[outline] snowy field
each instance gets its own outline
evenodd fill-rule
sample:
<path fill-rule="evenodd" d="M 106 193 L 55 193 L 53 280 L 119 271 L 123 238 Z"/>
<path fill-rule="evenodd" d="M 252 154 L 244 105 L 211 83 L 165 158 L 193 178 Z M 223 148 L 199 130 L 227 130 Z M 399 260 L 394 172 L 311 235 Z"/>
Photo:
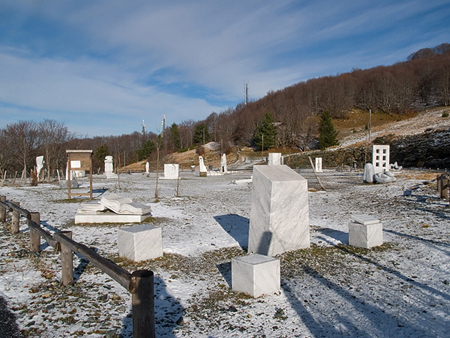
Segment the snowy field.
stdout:
<path fill-rule="evenodd" d="M 120 174 L 120 188 L 116 180 L 108 180 L 102 176 L 94 176 L 94 194 L 96 198 L 112 192 L 152 206 L 155 225 L 162 227 L 164 257 L 137 264 L 118 257 L 117 238 L 117 225 L 74 225 L 74 216 L 84 199 L 67 203 L 67 191 L 50 184 L 40 184 L 36 187 L 0 187 L 0 194 L 20 203 L 27 210 L 41 212 L 41 225 L 51 231 L 63 229 L 72 231 L 74 240 L 97 249 L 99 253 L 130 271 L 146 268 L 155 271 L 155 304 L 157 337 L 447 337 L 450 326 L 450 209 L 447 203 L 438 198 L 435 181 L 430 181 L 430 175 L 417 171 L 407 171 L 397 174 L 397 182 L 384 185 L 366 185 L 362 183 L 362 173 L 327 171 L 319 175 L 327 191 L 317 191 L 318 184 L 311 172 L 301 172 L 308 180 L 312 248 L 281 254 L 281 292 L 254 299 L 231 291 L 231 257 L 245 254 L 251 201 L 251 184 L 235 184 L 251 177 L 251 171 L 201 178 L 195 172 L 181 172 L 179 197 L 176 197 L 177 181 L 160 179 L 159 201 L 155 201 L 155 174 Z M 64 288 L 60 285 L 61 273 L 59 254 L 43 243 L 40 256 L 28 251 L 28 229 L 23 218 L 20 235 L 11 236 L 7 227 L 10 223 L 0 224 L 0 296 L 17 318 L 17 324 L 26 337 L 131 337 L 131 297 L 123 287 L 82 259 L 74 258 L 76 285 Z M 352 214 L 368 214 L 383 221 L 385 245 L 370 250 L 353 248 L 348 245 L 348 222 Z M 88 182 L 83 178 L 80 191 L 87 191 Z"/>

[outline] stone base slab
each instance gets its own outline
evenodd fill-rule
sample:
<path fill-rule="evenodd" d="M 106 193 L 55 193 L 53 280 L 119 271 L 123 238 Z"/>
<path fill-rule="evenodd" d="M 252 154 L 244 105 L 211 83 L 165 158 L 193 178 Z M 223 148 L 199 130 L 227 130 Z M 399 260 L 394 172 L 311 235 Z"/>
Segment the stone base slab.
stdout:
<path fill-rule="evenodd" d="M 110 223 L 139 223 L 151 216 L 151 214 L 137 215 L 117 214 L 110 212 L 102 212 L 94 214 L 75 214 L 75 224 L 89 224 Z"/>

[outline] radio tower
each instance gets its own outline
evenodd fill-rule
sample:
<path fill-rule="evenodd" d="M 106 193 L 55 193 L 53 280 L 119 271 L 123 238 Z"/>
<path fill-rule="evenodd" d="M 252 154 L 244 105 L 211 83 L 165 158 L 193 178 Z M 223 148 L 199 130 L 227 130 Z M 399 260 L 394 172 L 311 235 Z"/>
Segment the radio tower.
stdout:
<path fill-rule="evenodd" d="M 144 120 L 142 120 L 142 133 L 144 140 L 145 138 L 146 132 L 145 128 L 146 126 L 144 122 Z"/>
<path fill-rule="evenodd" d="M 245 103 L 247 106 L 248 102 L 248 82 L 245 82 Z"/>
<path fill-rule="evenodd" d="M 165 126 L 165 114 L 163 115 L 162 126 L 162 138 L 164 136 Z"/>

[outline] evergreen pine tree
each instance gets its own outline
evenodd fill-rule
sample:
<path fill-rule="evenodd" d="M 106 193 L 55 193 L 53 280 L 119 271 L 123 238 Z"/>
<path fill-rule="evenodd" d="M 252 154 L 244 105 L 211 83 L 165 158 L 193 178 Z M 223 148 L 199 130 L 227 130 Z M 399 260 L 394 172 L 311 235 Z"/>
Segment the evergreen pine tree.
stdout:
<path fill-rule="evenodd" d="M 271 113 L 267 112 L 264 116 L 262 120 L 259 124 L 254 133 L 253 141 L 256 146 L 266 149 L 276 146 L 276 129 L 274 125 L 274 119 Z"/>
<path fill-rule="evenodd" d="M 175 150 L 179 150 L 181 148 L 181 144 L 179 132 L 178 125 L 175 123 L 173 123 L 170 128 L 170 131 L 173 144 Z"/>
<path fill-rule="evenodd" d="M 324 150 L 325 148 L 339 144 L 337 137 L 338 133 L 335 129 L 332 123 L 331 115 L 328 111 L 324 111 L 320 117 L 319 134 L 319 146 L 321 150 Z"/>
<path fill-rule="evenodd" d="M 208 129 L 205 124 L 205 123 L 201 122 L 203 123 L 198 124 L 195 129 L 194 131 L 193 142 L 195 144 L 205 144 L 209 142 L 210 136 L 208 130 Z"/>

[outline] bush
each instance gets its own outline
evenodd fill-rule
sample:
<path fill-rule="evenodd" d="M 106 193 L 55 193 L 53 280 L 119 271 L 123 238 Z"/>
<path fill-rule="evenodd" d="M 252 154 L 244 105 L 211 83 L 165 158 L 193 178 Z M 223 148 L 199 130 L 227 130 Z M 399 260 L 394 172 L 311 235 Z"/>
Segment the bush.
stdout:
<path fill-rule="evenodd" d="M 445 117 L 443 118 L 448 117 L 449 117 L 449 113 L 450 112 L 446 111 L 442 113 L 442 117 Z"/>

